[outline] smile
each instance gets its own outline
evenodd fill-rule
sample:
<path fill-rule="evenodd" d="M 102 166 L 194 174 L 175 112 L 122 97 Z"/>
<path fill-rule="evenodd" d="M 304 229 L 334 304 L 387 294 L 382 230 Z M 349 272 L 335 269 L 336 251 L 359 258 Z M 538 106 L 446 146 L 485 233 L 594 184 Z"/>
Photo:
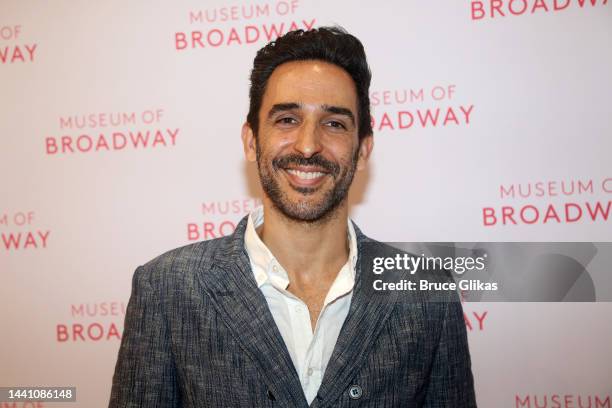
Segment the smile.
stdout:
<path fill-rule="evenodd" d="M 323 169 L 308 169 L 303 167 L 301 168 L 285 168 L 284 170 L 291 185 L 298 188 L 315 188 L 321 185 L 325 180 L 329 173 L 320 170 Z"/>
<path fill-rule="evenodd" d="M 287 169 L 287 172 L 300 178 L 300 179 L 307 180 L 315 179 L 321 177 L 325 175 L 325 173 L 321 172 L 310 172 L 302 171 L 291 169 Z"/>

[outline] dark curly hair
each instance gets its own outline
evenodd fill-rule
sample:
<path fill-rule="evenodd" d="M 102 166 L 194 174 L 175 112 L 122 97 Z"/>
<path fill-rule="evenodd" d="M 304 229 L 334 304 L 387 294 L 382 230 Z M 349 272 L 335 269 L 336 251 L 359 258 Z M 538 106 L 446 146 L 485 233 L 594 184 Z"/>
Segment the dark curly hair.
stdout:
<path fill-rule="evenodd" d="M 352 78 L 356 86 L 358 102 L 358 131 L 360 140 L 364 137 L 372 134 L 370 114 L 369 88 L 371 80 L 371 74 L 367 61 L 363 45 L 356 37 L 350 34 L 340 27 L 322 27 L 306 31 L 300 29 L 289 32 L 268 44 L 257 52 L 253 65 L 250 78 L 251 83 L 249 95 L 250 103 L 247 121 L 256 136 L 258 132 L 259 120 L 259 112 L 268 81 L 274 70 L 280 65 L 287 62 L 309 60 L 319 60 L 333 64 L 345 70 Z"/>

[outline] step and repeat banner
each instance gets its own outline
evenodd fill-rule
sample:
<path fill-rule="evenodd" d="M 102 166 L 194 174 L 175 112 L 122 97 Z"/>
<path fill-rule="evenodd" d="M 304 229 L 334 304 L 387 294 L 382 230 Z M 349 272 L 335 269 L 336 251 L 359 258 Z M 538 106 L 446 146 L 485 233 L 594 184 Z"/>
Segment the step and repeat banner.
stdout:
<path fill-rule="evenodd" d="M 338 24 L 363 40 L 373 73 L 371 97 L 375 147 L 368 169 L 358 175 L 351 193 L 351 215 L 366 234 L 382 241 L 439 242 L 542 241 L 612 241 L 612 5 L 606 0 L 553 0 L 323 1 L 295 0 L 239 1 L 215 0 L 164 2 L 110 0 L 99 2 L 1 0 L 0 5 L 0 338 L 0 386 L 76 386 L 76 407 L 106 407 L 135 267 L 172 248 L 233 233 L 236 223 L 261 202 L 256 169 L 244 161 L 239 132 L 248 108 L 248 77 L 257 49 L 288 30 Z M 479 406 L 486 407 L 612 407 L 612 303 L 479 303 L 464 303 Z M 0 403 L 1 407 L 48 407 L 62 403 Z"/>

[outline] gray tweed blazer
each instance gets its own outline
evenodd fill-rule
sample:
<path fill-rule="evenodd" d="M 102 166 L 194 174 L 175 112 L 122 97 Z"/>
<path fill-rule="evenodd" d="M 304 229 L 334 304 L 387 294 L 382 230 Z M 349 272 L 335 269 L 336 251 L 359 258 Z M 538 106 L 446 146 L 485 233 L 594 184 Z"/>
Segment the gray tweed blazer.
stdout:
<path fill-rule="evenodd" d="M 246 216 L 238 225 L 232 236 L 196 243 L 172 250 L 137 268 L 133 276 L 131 296 L 127 308 L 124 330 L 113 379 L 109 407 L 308 407 L 295 367 L 263 296 L 256 284 L 244 246 Z M 435 303 L 426 299 L 401 299 L 410 293 L 394 291 L 384 296 L 373 296 L 362 276 L 363 253 L 374 243 L 355 227 L 358 243 L 359 255 L 355 286 L 349 313 L 342 328 L 317 396 L 310 407 L 476 407 L 475 397 L 465 325 L 461 305 L 457 298 Z M 386 245 L 374 245 L 383 253 Z"/>

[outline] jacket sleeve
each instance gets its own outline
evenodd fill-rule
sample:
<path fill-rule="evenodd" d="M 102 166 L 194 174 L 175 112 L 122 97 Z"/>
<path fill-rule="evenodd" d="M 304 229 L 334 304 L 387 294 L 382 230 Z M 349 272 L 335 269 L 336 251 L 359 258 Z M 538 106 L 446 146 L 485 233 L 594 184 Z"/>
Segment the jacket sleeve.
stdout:
<path fill-rule="evenodd" d="M 177 381 L 177 376 L 171 350 L 169 328 L 163 311 L 160 290 L 154 290 L 149 281 L 150 277 L 146 268 L 141 266 L 135 271 L 132 281 L 132 289 L 126 313 L 123 335 L 113 378 L 109 408 L 145 407 L 149 408 L 164 407 L 181 407 Z"/>
<path fill-rule="evenodd" d="M 438 304 L 446 309 L 442 330 L 431 372 L 424 407 L 431 408 L 469 408 L 476 407 L 476 402 L 470 356 L 464 317 L 461 303 L 458 298 L 453 300 Z"/>

